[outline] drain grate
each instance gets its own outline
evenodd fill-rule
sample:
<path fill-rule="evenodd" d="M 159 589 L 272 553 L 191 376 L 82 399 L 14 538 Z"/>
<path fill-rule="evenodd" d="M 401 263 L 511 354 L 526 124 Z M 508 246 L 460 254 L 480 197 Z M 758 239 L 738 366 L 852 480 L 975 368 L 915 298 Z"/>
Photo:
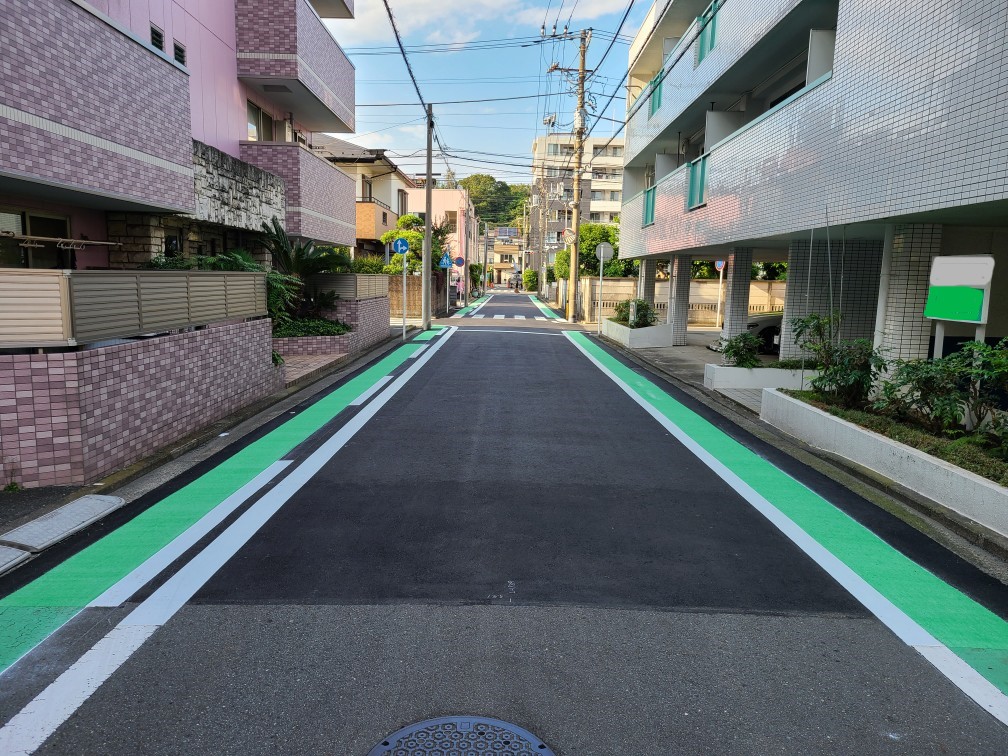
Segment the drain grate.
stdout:
<path fill-rule="evenodd" d="M 554 756 L 553 752 L 537 737 L 520 727 L 500 720 L 475 717 L 456 717 L 433 719 L 410 725 L 392 734 L 369 752 L 368 756 L 477 756 L 501 754 L 533 754 Z"/>

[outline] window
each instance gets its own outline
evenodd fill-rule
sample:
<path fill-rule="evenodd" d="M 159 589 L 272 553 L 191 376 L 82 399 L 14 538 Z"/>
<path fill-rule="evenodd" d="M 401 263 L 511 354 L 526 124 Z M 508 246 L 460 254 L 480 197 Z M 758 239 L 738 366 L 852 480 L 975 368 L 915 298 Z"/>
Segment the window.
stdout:
<path fill-rule="evenodd" d="M 655 114 L 661 107 L 662 95 L 663 72 L 660 71 L 650 82 L 651 90 L 649 100 L 649 118 Z"/>
<path fill-rule="evenodd" d="M 705 203 L 706 179 L 706 164 L 708 155 L 704 155 L 690 163 L 688 207 L 690 209 L 701 206 Z"/>
<path fill-rule="evenodd" d="M 550 143 L 547 146 L 547 155 L 555 156 L 560 154 L 560 149 L 559 151 L 560 144 Z"/>
<path fill-rule="evenodd" d="M 655 207 L 655 200 L 656 186 L 645 190 L 644 195 L 642 226 L 647 226 L 654 223 Z"/>
<path fill-rule="evenodd" d="M 388 226 L 388 216 L 386 211 L 382 211 L 382 225 L 384 226 Z"/>
<path fill-rule="evenodd" d="M 623 147 L 613 146 L 611 149 L 611 153 L 613 157 L 623 157 Z"/>
<path fill-rule="evenodd" d="M 398 214 L 403 215 L 407 214 L 408 200 L 408 196 L 405 190 L 400 189 L 398 192 Z"/>
<path fill-rule="evenodd" d="M 185 46 L 176 41 L 174 43 L 174 57 L 175 61 L 182 65 L 186 65 L 186 50 Z"/>
<path fill-rule="evenodd" d="M 250 101 L 247 101 L 247 118 L 248 134 L 247 139 L 250 141 L 274 141 L 274 122 L 272 117 L 256 105 Z"/>
<path fill-rule="evenodd" d="M 554 233 L 554 242 L 563 244 L 562 232 L 563 233 L 562 231 L 558 231 Z"/>
<path fill-rule="evenodd" d="M 701 15 L 697 20 L 698 25 L 701 29 L 698 46 L 697 64 L 701 63 L 707 56 L 715 45 L 716 41 L 716 27 L 718 7 L 720 0 L 714 0 Z"/>
<path fill-rule="evenodd" d="M 610 201 L 614 201 L 617 202 L 621 201 L 621 191 L 617 190 L 612 190 L 614 191 L 610 191 L 610 198 L 609 196 Z"/>
<path fill-rule="evenodd" d="M 362 188 L 361 197 L 363 201 L 370 201 L 373 197 L 373 184 L 371 178 L 362 175 Z"/>
<path fill-rule="evenodd" d="M 154 25 L 151 25 L 150 30 L 150 37 L 152 46 L 162 51 L 164 51 L 165 40 L 163 31 Z"/>
<path fill-rule="evenodd" d="M 593 156 L 597 157 L 605 154 L 605 148 L 601 146 L 595 146 L 593 149 Z"/>
<path fill-rule="evenodd" d="M 589 212 L 589 218 L 590 222 L 598 223 L 603 221 L 601 213 L 597 212 Z"/>
<path fill-rule="evenodd" d="M 593 201 L 605 201 L 605 192 L 600 190 L 592 190 L 590 198 Z"/>
<path fill-rule="evenodd" d="M 445 218 L 447 229 L 449 233 L 455 233 L 457 230 L 457 211 L 446 211 Z"/>

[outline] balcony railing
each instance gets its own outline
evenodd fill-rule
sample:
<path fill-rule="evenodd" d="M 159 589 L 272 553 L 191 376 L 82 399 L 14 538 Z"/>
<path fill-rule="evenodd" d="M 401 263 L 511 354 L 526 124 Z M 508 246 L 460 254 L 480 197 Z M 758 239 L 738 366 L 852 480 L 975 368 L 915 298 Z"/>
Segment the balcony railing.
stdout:
<path fill-rule="evenodd" d="M 71 346 L 109 339 L 130 337 L 206 325 L 216 322 L 267 315 L 265 273 L 190 271 L 92 271 L 0 269 L 0 349 Z"/>
<path fill-rule="evenodd" d="M 360 197 L 362 198 L 357 198 L 356 202 L 368 202 L 376 204 L 385 209 L 392 212 L 392 208 L 387 204 L 373 197 Z"/>

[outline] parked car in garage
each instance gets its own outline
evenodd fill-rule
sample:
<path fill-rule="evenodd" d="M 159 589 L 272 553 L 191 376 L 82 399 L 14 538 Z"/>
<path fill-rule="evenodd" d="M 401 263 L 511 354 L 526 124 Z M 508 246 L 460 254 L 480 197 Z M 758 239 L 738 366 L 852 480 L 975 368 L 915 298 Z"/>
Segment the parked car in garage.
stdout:
<path fill-rule="evenodd" d="M 758 337 L 762 343 L 758 351 L 763 354 L 779 354 L 780 348 L 780 341 L 783 313 L 777 312 L 750 316 L 747 326 L 748 331 Z M 720 338 L 708 346 L 711 350 L 721 352 L 722 342 Z"/>

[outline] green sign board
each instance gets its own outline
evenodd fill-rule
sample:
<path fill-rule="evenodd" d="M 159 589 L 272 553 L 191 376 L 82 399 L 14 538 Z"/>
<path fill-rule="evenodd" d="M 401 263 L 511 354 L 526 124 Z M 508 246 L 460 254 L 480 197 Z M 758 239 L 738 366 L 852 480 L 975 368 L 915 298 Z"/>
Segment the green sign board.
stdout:
<path fill-rule="evenodd" d="M 994 260 L 991 256 L 943 256 L 935 258 L 932 264 L 928 294 L 924 314 L 929 319 L 977 324 L 986 324 Z"/>

